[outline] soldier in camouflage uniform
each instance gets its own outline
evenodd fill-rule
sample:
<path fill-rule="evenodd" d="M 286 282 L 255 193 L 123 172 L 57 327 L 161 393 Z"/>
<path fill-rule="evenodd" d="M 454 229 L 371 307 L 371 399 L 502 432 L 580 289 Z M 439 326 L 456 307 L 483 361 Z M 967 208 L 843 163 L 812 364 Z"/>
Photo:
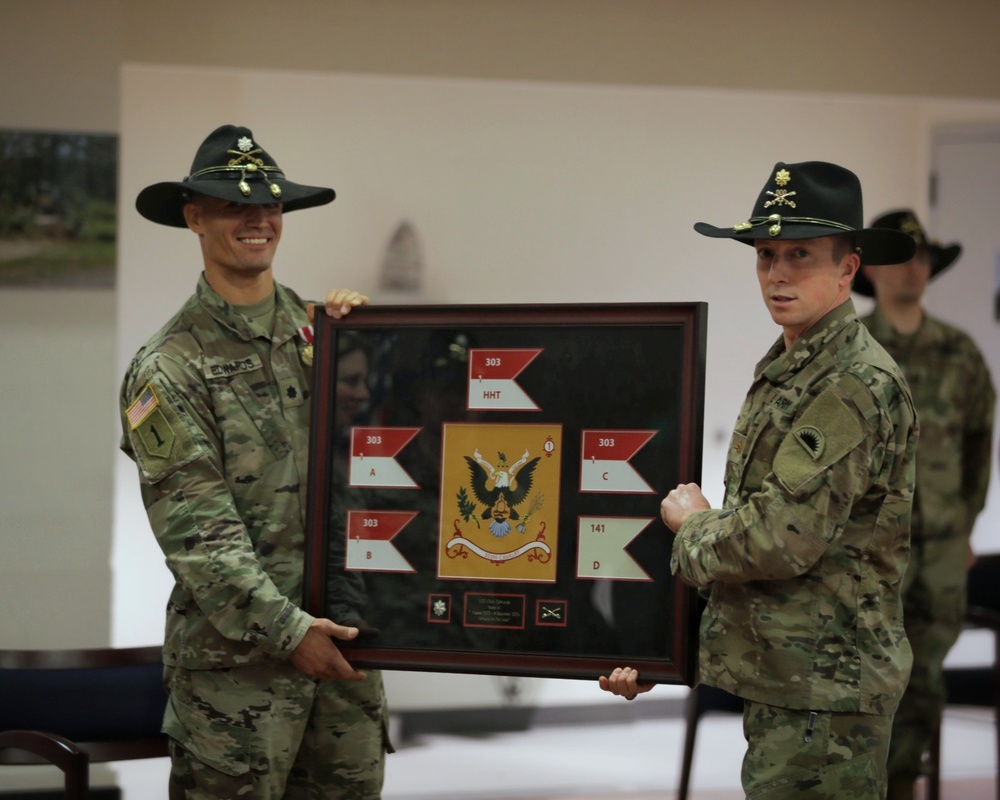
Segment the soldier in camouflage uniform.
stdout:
<path fill-rule="evenodd" d="M 146 187 L 135 201 L 140 214 L 157 223 L 194 230 L 202 246 L 204 269 L 195 292 L 176 315 L 138 352 L 128 369 L 121 390 L 123 450 L 137 462 L 143 499 L 153 531 L 176 581 L 168 602 L 164 649 L 165 675 L 170 694 L 163 727 L 171 738 L 170 800 L 310 798 L 368 800 L 380 797 L 387 743 L 387 712 L 380 674 L 356 672 L 345 660 L 333 640 L 354 638 L 359 630 L 302 610 L 311 351 L 307 332 L 312 310 L 294 292 L 274 282 L 271 263 L 281 234 L 283 212 L 326 204 L 334 199 L 334 190 L 291 183 L 246 128 L 224 126 L 211 133 L 198 150 L 188 179 Z M 342 289 L 328 294 L 325 310 L 336 318 L 367 299 Z"/>
<path fill-rule="evenodd" d="M 698 222 L 694 229 L 706 236 L 735 239 L 756 247 L 758 278 L 766 307 L 784 332 L 758 365 L 730 444 L 723 509 L 712 509 L 696 483 L 678 486 L 662 502 L 663 521 L 676 533 L 671 570 L 708 595 L 701 625 L 700 680 L 744 698 L 744 730 L 748 743 L 741 779 L 749 798 L 877 798 L 885 795 L 885 767 L 892 717 L 907 680 L 911 659 L 902 621 L 901 582 L 907 559 L 917 430 L 910 392 L 897 366 L 857 318 L 850 297 L 851 280 L 861 263 L 888 264 L 913 253 L 913 241 L 899 232 L 863 228 L 861 187 L 854 173 L 830 163 L 776 164 L 749 221 L 724 229 Z M 630 698 L 648 688 L 629 667 L 601 679 L 602 688 Z"/>
<path fill-rule="evenodd" d="M 904 623 L 913 652 L 911 679 L 895 716 L 888 764 L 890 800 L 912 799 L 925 752 L 938 725 L 945 700 L 943 661 L 960 633 L 966 602 L 966 573 L 971 557 L 970 538 L 975 520 L 984 506 L 990 477 L 992 431 L 995 394 L 987 367 L 976 345 L 964 332 L 926 314 L 921 301 L 928 282 L 952 264 L 962 251 L 958 244 L 943 246 L 930 240 L 912 210 L 898 210 L 878 217 L 871 225 L 901 231 L 913 237 L 918 249 L 913 258 L 904 264 L 866 267 L 855 277 L 854 291 L 864 296 L 876 296 L 876 309 L 861 320 L 900 365 L 911 388 L 921 427 L 911 538 L 911 555 L 904 582 Z"/>

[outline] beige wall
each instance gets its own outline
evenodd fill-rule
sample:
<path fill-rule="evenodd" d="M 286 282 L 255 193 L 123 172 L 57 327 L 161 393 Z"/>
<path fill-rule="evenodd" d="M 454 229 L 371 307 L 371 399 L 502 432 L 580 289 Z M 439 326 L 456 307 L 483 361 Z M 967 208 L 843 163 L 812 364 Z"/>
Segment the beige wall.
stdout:
<path fill-rule="evenodd" d="M 346 0 L 277 3 L 254 0 L 234 6 L 196 0 L 167 3 L 126 3 L 123 57 L 125 61 L 420 76 L 820 92 L 869 92 L 900 95 L 1000 97 L 1000 74 L 997 70 L 995 32 L 1000 10 L 994 0 L 962 0 L 954 4 L 922 0 L 843 0 L 830 4 L 783 4 L 759 0 Z M 177 20 L 184 20 L 182 37 L 162 35 L 178 26 Z"/>
<path fill-rule="evenodd" d="M 780 5 L 768 0 L 485 0 L 295 0 L 287 3 L 247 0 L 238 4 L 184 0 L 161 3 L 103 0 L 0 0 L 4 37 L 0 57 L 0 125 L 114 132 L 118 126 L 118 66 L 125 62 L 375 74 L 658 86 L 674 86 L 993 99 L 1000 98 L 1000 54 L 995 42 L 1000 10 L 995 0 L 962 0 L 953 4 L 929 0 L 843 0 L 835 4 Z"/>

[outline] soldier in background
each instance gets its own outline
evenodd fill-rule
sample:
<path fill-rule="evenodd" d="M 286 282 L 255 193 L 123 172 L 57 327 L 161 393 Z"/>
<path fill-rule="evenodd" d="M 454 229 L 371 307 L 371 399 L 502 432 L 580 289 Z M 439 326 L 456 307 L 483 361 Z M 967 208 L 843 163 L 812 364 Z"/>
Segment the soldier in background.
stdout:
<path fill-rule="evenodd" d="M 292 291 L 274 281 L 272 263 L 281 236 L 283 213 L 331 203 L 334 190 L 292 183 L 246 129 L 226 125 L 211 133 L 199 148 L 187 179 L 148 186 L 136 198 L 137 211 L 155 223 L 193 230 L 201 245 L 204 267 L 195 293 L 174 317 L 140 349 L 128 369 L 121 388 L 122 449 L 137 463 L 143 500 L 153 532 L 176 581 L 167 606 L 164 649 L 165 677 L 170 694 L 163 727 L 171 740 L 170 800 L 314 798 L 373 800 L 381 795 L 388 714 L 379 672 L 359 673 L 344 658 L 333 640 L 356 638 L 359 629 L 305 613 L 302 602 L 312 349 L 309 323 L 313 310 Z M 346 289 L 328 294 L 325 311 L 337 318 L 368 299 Z"/>
<path fill-rule="evenodd" d="M 694 230 L 711 237 L 734 239 L 755 247 L 758 280 L 766 308 L 783 333 L 758 365 L 729 447 L 724 508 L 713 510 L 696 483 L 677 486 L 661 503 L 662 520 L 675 533 L 671 571 L 709 595 L 700 631 L 699 680 L 743 698 L 747 747 L 741 781 L 749 799 L 884 798 L 892 717 L 909 675 L 910 653 L 903 627 L 901 587 L 907 557 L 917 429 L 911 398 L 899 368 L 857 319 L 849 291 L 859 265 L 893 263 L 912 257 L 914 241 L 898 231 L 863 228 L 861 184 L 853 173 L 832 163 L 810 162 L 775 165 L 748 221 L 726 228 L 697 223 Z M 652 687 L 626 666 L 599 680 L 602 688 L 630 699 Z"/>
<path fill-rule="evenodd" d="M 855 280 L 854 292 L 876 299 L 876 308 L 861 320 L 898 363 L 910 385 L 921 428 L 917 457 L 917 478 L 911 532 L 911 556 L 904 583 L 904 620 L 914 657 L 910 680 L 894 721 L 888 766 L 890 800 L 912 800 L 925 753 L 940 722 L 945 696 L 943 661 L 960 633 L 966 605 L 966 572 L 972 561 L 970 538 L 977 515 L 983 510 L 989 483 L 995 392 L 983 357 L 971 338 L 962 331 L 927 314 L 921 303 L 929 281 L 947 269 L 962 252 L 958 244 L 943 246 L 930 240 L 912 210 L 897 210 L 874 219 L 873 227 L 890 228 L 910 235 L 918 246 L 912 259 L 901 264 L 863 267 Z"/>

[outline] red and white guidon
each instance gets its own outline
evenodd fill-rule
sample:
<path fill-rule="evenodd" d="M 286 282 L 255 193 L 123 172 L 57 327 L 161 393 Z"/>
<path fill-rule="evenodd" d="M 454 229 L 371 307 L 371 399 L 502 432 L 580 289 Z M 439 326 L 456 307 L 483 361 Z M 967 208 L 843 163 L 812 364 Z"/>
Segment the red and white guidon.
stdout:
<path fill-rule="evenodd" d="M 349 485 L 360 487 L 418 488 L 417 484 L 394 458 L 419 432 L 421 428 L 387 427 L 353 427 L 351 431 L 351 453 L 349 473 Z"/>
<path fill-rule="evenodd" d="M 629 463 L 630 459 L 656 435 L 657 430 L 583 430 L 582 436 L 580 492 L 620 493 L 653 493 L 653 489 Z"/>
<path fill-rule="evenodd" d="M 514 379 L 542 352 L 542 349 L 471 349 L 469 363 L 468 406 L 470 410 L 539 410 L 537 405 Z"/>

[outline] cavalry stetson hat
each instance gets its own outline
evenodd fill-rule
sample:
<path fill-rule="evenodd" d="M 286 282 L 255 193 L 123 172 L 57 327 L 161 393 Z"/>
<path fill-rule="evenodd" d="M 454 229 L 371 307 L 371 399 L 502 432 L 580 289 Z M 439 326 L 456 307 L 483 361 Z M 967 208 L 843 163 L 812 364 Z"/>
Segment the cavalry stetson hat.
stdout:
<path fill-rule="evenodd" d="M 759 195 L 749 220 L 727 227 L 718 227 L 702 222 L 696 223 L 693 228 L 703 235 L 715 238 L 731 238 L 751 245 L 758 240 L 797 240 L 852 233 L 860 252 L 861 264 L 890 264 L 910 260 L 915 248 L 912 238 L 896 230 L 863 227 L 862 191 L 859 179 L 852 171 L 831 163 L 814 161 L 791 164 L 780 162 L 776 164 Z"/>
<path fill-rule="evenodd" d="M 872 227 L 889 228 L 900 231 L 912 237 L 918 250 L 925 248 L 929 255 L 931 267 L 931 279 L 949 267 L 961 254 L 961 245 L 957 243 L 942 245 L 936 241 L 930 240 L 913 211 L 908 208 L 885 213 L 873 220 Z M 859 270 L 854 279 L 853 290 L 862 296 L 874 297 L 874 288 L 869 280 Z"/>
<path fill-rule="evenodd" d="M 335 200 L 334 189 L 299 184 L 289 181 L 271 156 L 256 142 L 249 128 L 225 125 L 218 128 L 207 137 L 197 151 L 189 175 L 181 181 L 156 183 L 143 189 L 136 198 L 136 207 L 140 214 L 153 222 L 176 227 L 186 227 L 182 209 L 194 193 L 243 204 L 264 204 L 281 203 L 285 212 L 326 204 Z"/>

